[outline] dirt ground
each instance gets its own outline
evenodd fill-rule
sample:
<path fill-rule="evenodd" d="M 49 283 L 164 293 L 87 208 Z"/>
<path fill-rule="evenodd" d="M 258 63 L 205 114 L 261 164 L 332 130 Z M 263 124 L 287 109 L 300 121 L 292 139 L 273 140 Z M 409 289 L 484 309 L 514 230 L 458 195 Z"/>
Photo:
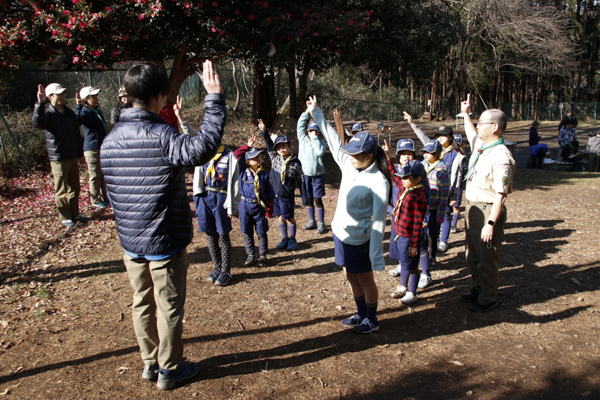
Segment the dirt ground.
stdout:
<path fill-rule="evenodd" d="M 464 259 L 464 219 L 459 220 L 459 233 L 450 236 L 450 249 L 434 267 L 432 285 L 418 293 L 419 300 L 408 308 L 389 296 L 399 282 L 386 272 L 395 267 L 384 243 L 387 271 L 375 273 L 379 291 L 379 331 L 368 335 L 357 335 L 341 326 L 340 320 L 354 313 L 353 297 L 339 267 L 334 264 L 332 233 L 299 230 L 297 252 L 276 251 L 279 235 L 275 221 L 271 220 L 268 267 L 244 267 L 245 253 L 238 222 L 232 233 L 233 282 L 227 287 L 217 287 L 204 281 L 212 268 L 204 234 L 197 233 L 188 249 L 191 257 L 184 329 L 186 358 L 200 364 L 200 378 L 184 387 L 165 394 L 140 378 L 142 364 L 131 320 L 132 293 L 126 276 L 112 212 L 92 210 L 87 197 L 87 183 L 82 173 L 82 208 L 93 220 L 69 230 L 59 227 L 53 205 L 51 177 L 46 173 L 10 179 L 11 188 L 0 200 L 0 228 L 2 235 L 0 274 L 0 396 L 18 399 L 282 399 L 559 399 L 600 398 L 600 318 L 600 241 L 598 237 L 600 174 L 518 168 L 508 204 L 508 221 L 502 250 L 498 309 L 486 314 L 473 314 L 456 298 L 468 290 L 469 278 Z M 513 123 L 505 135 L 508 140 L 517 142 L 517 165 L 526 166 L 528 123 Z M 327 170 L 329 182 L 325 203 L 328 225 L 336 207 L 338 171 L 329 159 Z M 556 155 L 556 123 L 543 123 L 539 130 Z M 393 124 L 394 139 L 413 136 L 406 123 Z M 304 207 L 296 209 L 299 227 L 308 222 Z M 585 147 L 585 132 L 596 127 L 582 124 L 577 129 Z M 432 135 L 438 123 L 422 124 L 426 132 Z"/>

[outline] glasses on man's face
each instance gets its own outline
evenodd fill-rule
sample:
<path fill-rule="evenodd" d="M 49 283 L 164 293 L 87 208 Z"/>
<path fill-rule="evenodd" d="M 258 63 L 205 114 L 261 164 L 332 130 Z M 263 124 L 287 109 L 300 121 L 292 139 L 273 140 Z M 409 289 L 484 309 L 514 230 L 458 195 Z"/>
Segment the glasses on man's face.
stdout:
<path fill-rule="evenodd" d="M 478 127 L 479 125 L 492 124 L 497 124 L 494 122 L 478 122 Z"/>

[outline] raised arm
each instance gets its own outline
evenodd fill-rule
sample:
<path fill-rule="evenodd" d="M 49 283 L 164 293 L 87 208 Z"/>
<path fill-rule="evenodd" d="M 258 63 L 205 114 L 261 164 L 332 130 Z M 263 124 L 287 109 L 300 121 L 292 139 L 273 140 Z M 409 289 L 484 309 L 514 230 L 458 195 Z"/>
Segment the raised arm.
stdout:
<path fill-rule="evenodd" d="M 322 134 L 327 142 L 333 157 L 337 164 L 342 168 L 347 160 L 347 154 L 341 149 L 342 145 L 342 142 L 338 135 L 336 130 L 327 122 L 322 112 L 318 107 L 316 96 L 313 96 L 306 102 L 307 106 L 307 112 L 310 112 L 315 122 L 318 124 Z"/>
<path fill-rule="evenodd" d="M 370 245 L 369 254 L 373 270 L 385 270 L 385 262 L 383 256 L 383 238 L 385 229 L 388 200 L 389 186 L 387 179 L 382 176 L 381 183 L 376 185 L 372 186 L 373 210 L 373 220 L 370 239 Z"/>
<path fill-rule="evenodd" d="M 274 151 L 274 147 L 272 139 L 270 137 L 268 130 L 262 120 L 263 119 L 258 119 L 258 126 L 265 143 L 269 156 Z"/>
<path fill-rule="evenodd" d="M 471 107 L 470 94 L 467 95 L 467 100 L 461 103 L 461 112 L 464 116 L 465 131 L 466 135 L 471 147 L 472 151 L 476 151 L 474 146 L 477 139 L 477 132 L 475 127 L 471 119 L 469 114 Z"/>
<path fill-rule="evenodd" d="M 333 110 L 334 121 L 336 126 L 336 130 L 341 141 L 342 141 L 343 145 L 344 145 L 348 144 L 349 138 L 344 129 L 343 124 L 343 119 L 341 114 L 337 108 Z"/>
<path fill-rule="evenodd" d="M 414 132 L 419 139 L 424 145 L 430 140 L 428 137 L 420 127 L 413 121 L 412 116 L 405 111 L 403 111 L 404 116 L 405 120 L 409 123 Z"/>

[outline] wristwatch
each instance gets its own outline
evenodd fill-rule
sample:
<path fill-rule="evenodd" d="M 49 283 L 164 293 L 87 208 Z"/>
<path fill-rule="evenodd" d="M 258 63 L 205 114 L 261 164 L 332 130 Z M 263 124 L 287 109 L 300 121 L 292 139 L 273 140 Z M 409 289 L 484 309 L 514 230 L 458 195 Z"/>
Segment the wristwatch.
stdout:
<path fill-rule="evenodd" d="M 489 220 L 488 219 L 487 224 L 488 224 L 492 226 L 492 228 L 495 224 L 495 221 Z"/>

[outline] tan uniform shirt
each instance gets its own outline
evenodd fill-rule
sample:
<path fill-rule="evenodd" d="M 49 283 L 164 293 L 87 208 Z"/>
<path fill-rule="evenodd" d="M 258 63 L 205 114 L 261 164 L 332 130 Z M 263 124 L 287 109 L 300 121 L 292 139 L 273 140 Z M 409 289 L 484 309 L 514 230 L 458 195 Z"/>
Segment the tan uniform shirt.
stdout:
<path fill-rule="evenodd" d="M 508 194 L 512 193 L 512 184 L 515 168 L 515 162 L 510 152 L 506 146 L 502 145 L 497 145 L 483 151 L 474 167 L 472 172 L 467 181 L 466 190 L 466 200 L 477 202 L 493 203 L 497 193 L 504 193 Z M 470 162 L 470 166 L 475 158 L 475 153 L 481 146 L 482 143 L 476 135 L 474 141 L 470 144 L 473 151 Z"/>

